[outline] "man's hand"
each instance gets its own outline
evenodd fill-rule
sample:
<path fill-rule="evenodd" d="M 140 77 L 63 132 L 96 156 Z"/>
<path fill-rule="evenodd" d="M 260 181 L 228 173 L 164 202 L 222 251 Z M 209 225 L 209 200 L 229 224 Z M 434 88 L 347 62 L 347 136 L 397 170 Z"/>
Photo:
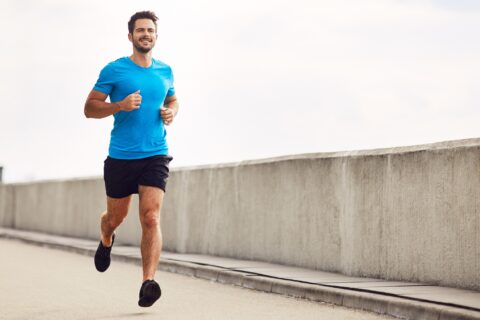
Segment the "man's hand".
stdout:
<path fill-rule="evenodd" d="M 173 121 L 175 114 L 174 110 L 170 108 L 162 107 L 160 109 L 160 113 L 165 125 L 170 125 Z"/>
<path fill-rule="evenodd" d="M 132 111 L 140 108 L 141 100 L 142 102 L 142 97 L 140 94 L 140 90 L 137 90 L 137 91 L 129 95 L 123 100 L 119 102 L 118 103 L 119 106 L 121 111 Z"/>

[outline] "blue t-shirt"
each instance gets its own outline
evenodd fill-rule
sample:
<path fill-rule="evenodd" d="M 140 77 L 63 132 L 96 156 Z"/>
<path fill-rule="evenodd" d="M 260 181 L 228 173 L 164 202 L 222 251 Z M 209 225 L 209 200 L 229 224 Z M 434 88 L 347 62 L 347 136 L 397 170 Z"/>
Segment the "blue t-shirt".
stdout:
<path fill-rule="evenodd" d="M 118 159 L 139 159 L 157 155 L 168 155 L 168 146 L 166 140 L 166 131 L 160 113 L 160 109 L 163 105 L 166 97 L 174 95 L 173 76 L 171 67 L 154 58 L 150 67 L 146 68 L 137 65 L 128 57 L 124 57 L 110 63 L 103 68 L 93 89 L 109 95 L 111 103 L 121 101 L 130 94 L 139 90 L 142 97 L 140 108 L 132 111 L 121 111 L 114 114 L 114 126 L 111 132 L 109 151 L 109 156 Z"/>

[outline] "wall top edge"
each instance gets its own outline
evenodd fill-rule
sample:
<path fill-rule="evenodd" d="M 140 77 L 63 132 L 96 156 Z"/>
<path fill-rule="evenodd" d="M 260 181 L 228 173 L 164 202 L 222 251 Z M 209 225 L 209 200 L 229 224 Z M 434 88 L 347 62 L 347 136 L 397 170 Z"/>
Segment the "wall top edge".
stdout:
<path fill-rule="evenodd" d="M 416 152 L 463 148 L 467 148 L 480 146 L 480 138 L 471 138 L 469 139 L 453 140 L 419 145 L 394 147 L 390 148 L 382 148 L 362 150 L 331 152 L 311 153 L 297 154 L 266 158 L 260 159 L 244 160 L 236 162 L 223 163 L 200 165 L 193 166 L 175 167 L 171 168 L 171 172 L 224 168 L 253 165 L 296 160 L 330 158 L 343 158 L 354 157 L 377 156 L 397 154 L 402 154 Z M 80 177 L 61 179 L 40 180 L 27 182 L 20 182 L 0 184 L 0 186 L 19 185 L 25 185 L 41 183 L 51 183 L 69 181 L 69 182 L 78 181 L 90 181 L 104 178 L 101 176 Z"/>
<path fill-rule="evenodd" d="M 61 178 L 56 179 L 34 180 L 30 181 L 26 181 L 7 183 L 0 183 L 0 187 L 5 186 L 20 186 L 24 185 L 41 184 L 69 182 L 76 182 L 83 181 L 87 182 L 97 180 L 103 180 L 103 176 L 87 176 L 83 177 Z"/>
<path fill-rule="evenodd" d="M 299 154 L 280 156 L 260 159 L 244 160 L 236 162 L 209 164 L 193 166 L 174 167 L 170 171 L 184 171 L 205 169 L 222 168 L 250 165 L 296 160 L 330 158 L 344 158 L 353 157 L 376 156 L 398 154 L 402 154 L 416 152 L 440 150 L 475 147 L 480 146 L 480 138 L 469 138 L 471 139 L 452 140 L 420 145 L 394 147 L 390 148 L 383 148 L 359 150 L 331 152 L 309 153 Z"/>

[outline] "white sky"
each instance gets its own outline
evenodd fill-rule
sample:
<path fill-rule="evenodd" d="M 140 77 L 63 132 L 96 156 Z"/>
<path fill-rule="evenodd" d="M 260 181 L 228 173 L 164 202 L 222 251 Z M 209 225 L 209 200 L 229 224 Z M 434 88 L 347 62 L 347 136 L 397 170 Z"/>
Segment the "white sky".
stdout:
<path fill-rule="evenodd" d="M 168 132 L 170 151 L 175 159 L 171 166 L 179 166 L 236 161 L 290 154 L 400 146 L 480 136 L 480 81 L 480 0 L 350 0 L 332 1 L 310 0 L 245 0 L 232 2 L 223 0 L 128 1 L 0 0 L 0 26 L 4 33 L 0 45 L 0 166 L 4 166 L 4 182 L 12 182 L 102 175 L 113 118 L 100 120 L 86 119 L 83 114 L 84 101 L 95 82 L 102 67 L 110 61 L 131 54 L 131 45 L 127 38 L 127 21 L 135 11 L 154 10 L 159 17 L 159 39 L 153 55 L 172 66 L 181 110 Z"/>

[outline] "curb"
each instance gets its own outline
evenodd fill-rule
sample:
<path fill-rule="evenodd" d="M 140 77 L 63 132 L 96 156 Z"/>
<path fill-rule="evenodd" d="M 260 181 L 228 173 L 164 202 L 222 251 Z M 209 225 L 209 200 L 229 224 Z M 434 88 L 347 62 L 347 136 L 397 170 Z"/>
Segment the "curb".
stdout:
<path fill-rule="evenodd" d="M 281 279 L 240 271 L 234 271 L 219 267 L 169 259 L 163 259 L 159 265 L 159 270 L 207 280 L 224 284 L 232 285 L 248 289 L 303 299 L 372 312 L 397 318 L 413 320 L 419 319 L 426 320 L 480 320 L 480 312 L 451 306 L 425 302 L 381 294 L 337 288 L 322 285 L 305 283 L 292 280 Z M 30 244 L 62 250 L 94 257 L 95 249 L 80 248 L 73 245 L 63 244 L 47 241 L 41 241 L 23 237 L 19 235 L 0 233 L 0 238 L 17 240 Z M 133 256 L 112 253 L 112 260 L 133 263 L 141 265 L 141 259 Z"/>

